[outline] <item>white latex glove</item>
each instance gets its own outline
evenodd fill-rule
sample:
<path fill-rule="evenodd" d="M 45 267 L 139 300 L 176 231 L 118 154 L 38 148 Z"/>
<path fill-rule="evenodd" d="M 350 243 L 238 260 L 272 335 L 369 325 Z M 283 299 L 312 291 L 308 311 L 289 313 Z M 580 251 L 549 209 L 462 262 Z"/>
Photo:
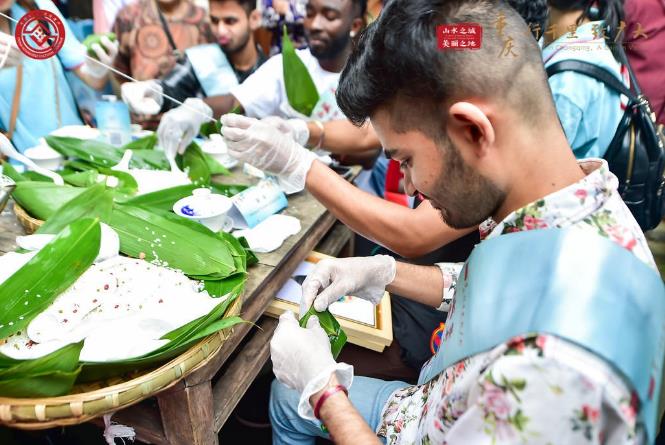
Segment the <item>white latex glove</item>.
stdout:
<path fill-rule="evenodd" d="M 85 72 L 96 79 L 100 79 L 108 75 L 109 71 L 109 66 L 112 66 L 114 60 L 118 52 L 119 45 L 118 41 L 111 41 L 107 36 L 103 36 L 100 40 L 100 45 L 98 42 L 90 47 L 96 55 L 96 59 L 89 57 L 86 58 L 83 68 Z"/>
<path fill-rule="evenodd" d="M 212 119 L 213 110 L 200 99 L 196 98 L 190 98 L 185 101 L 183 105 L 172 110 L 164 114 L 159 125 L 157 132 L 159 145 L 164 151 L 167 159 L 175 158 L 176 154 L 183 154 L 186 149 L 199 132 L 202 124 Z"/>
<path fill-rule="evenodd" d="M 121 93 L 123 101 L 127 104 L 131 112 L 140 115 L 155 115 L 159 113 L 163 105 L 164 100 L 162 95 L 163 91 L 162 85 L 157 80 L 146 80 L 148 81 L 128 82 L 121 85 Z"/>
<path fill-rule="evenodd" d="M 299 145 L 292 137 L 283 133 L 269 123 L 240 115 L 234 114 L 228 114 L 222 117 L 222 133 L 227 143 L 229 154 L 260 169 L 271 173 L 277 176 L 281 187 L 286 193 L 295 193 L 304 190 L 307 175 L 313 161 L 317 158 L 315 154 Z"/>
<path fill-rule="evenodd" d="M 299 119 L 288 119 L 288 120 L 275 116 L 270 116 L 261 120 L 272 125 L 284 134 L 290 135 L 299 145 L 306 146 L 310 136 L 309 129 L 305 120 Z"/>
<path fill-rule="evenodd" d="M 339 383 L 349 389 L 352 383 L 353 377 L 353 367 L 344 363 L 336 363 L 332 355 L 329 339 L 325 332 L 320 326 L 318 318 L 314 316 L 309 319 L 306 328 L 301 328 L 292 312 L 288 311 L 280 316 L 280 320 L 271 342 L 271 356 L 275 375 L 280 382 L 300 393 L 300 399 L 298 407 L 298 414 L 306 419 L 315 420 L 313 409 L 309 401 L 310 397 L 324 388 L 328 383 L 333 373 L 335 373 Z"/>
<path fill-rule="evenodd" d="M 5 68 L 9 68 L 19 66 L 22 60 L 22 54 L 16 44 L 14 36 L 1 32 L 0 33 L 0 69 Z"/>
<path fill-rule="evenodd" d="M 302 286 L 303 296 L 301 301 L 300 314 L 304 315 L 309 309 L 313 303 L 316 310 L 320 312 L 344 296 L 352 296 L 369 301 L 375 305 L 379 304 L 385 292 L 385 287 L 394 281 L 396 272 L 396 263 L 393 257 L 385 255 L 376 255 L 378 256 L 335 259 L 327 259 L 319 262 L 314 269 L 307 277 Z"/>

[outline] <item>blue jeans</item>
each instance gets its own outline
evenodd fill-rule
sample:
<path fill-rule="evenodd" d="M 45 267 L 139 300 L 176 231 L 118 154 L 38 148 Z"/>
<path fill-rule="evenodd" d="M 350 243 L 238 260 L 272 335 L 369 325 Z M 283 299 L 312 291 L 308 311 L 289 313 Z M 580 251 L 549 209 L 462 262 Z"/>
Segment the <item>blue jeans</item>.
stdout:
<path fill-rule="evenodd" d="M 273 432 L 273 445 L 314 445 L 316 437 L 329 438 L 329 434 L 322 432 L 321 423 L 303 419 L 298 415 L 297 408 L 300 394 L 275 380 L 272 384 L 270 402 L 270 416 Z M 381 380 L 363 377 L 354 377 L 354 382 L 349 391 L 349 398 L 356 409 L 374 431 L 378 428 L 384 406 L 393 392 L 410 385 L 404 382 L 394 381 L 390 382 Z"/>

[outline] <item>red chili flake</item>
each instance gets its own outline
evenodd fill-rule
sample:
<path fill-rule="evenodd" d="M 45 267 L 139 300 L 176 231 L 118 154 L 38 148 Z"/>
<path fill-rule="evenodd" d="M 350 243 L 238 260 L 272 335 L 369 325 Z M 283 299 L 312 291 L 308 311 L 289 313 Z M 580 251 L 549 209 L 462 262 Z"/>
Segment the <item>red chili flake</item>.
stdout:
<path fill-rule="evenodd" d="M 159 303 L 163 303 L 163 299 L 161 299 L 157 302 Z"/>
<path fill-rule="evenodd" d="M 119 305 L 115 305 L 114 307 L 115 309 L 119 308 Z"/>
<path fill-rule="evenodd" d="M 107 284 L 104 285 L 104 290 L 108 290 L 109 289 L 109 285 Z"/>
<path fill-rule="evenodd" d="M 75 309 L 74 308 L 73 313 L 77 313 L 77 309 Z"/>
<path fill-rule="evenodd" d="M 34 341 L 30 340 L 24 345 L 29 349 L 36 344 Z"/>
<path fill-rule="evenodd" d="M 95 299 L 91 302 L 96 303 L 99 301 L 96 299 Z"/>
<path fill-rule="evenodd" d="M 63 323 L 67 323 L 68 321 L 68 319 L 63 319 Z"/>

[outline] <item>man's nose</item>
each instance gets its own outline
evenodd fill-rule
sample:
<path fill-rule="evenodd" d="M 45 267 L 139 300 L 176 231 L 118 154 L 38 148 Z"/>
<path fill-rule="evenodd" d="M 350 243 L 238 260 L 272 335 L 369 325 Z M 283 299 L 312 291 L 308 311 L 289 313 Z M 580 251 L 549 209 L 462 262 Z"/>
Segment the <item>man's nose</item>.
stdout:
<path fill-rule="evenodd" d="M 417 193 L 417 189 L 411 180 L 410 175 L 408 171 L 404 171 L 404 176 L 403 180 L 404 188 L 405 193 L 409 196 L 415 196 Z"/>

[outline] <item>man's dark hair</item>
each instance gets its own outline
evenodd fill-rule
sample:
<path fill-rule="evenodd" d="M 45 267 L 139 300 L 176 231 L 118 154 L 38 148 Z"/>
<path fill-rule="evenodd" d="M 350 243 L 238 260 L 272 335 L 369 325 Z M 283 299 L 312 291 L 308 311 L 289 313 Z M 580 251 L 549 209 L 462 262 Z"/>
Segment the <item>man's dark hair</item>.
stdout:
<path fill-rule="evenodd" d="M 221 3 L 229 1 L 232 1 L 236 3 L 240 6 L 246 11 L 247 15 L 251 14 L 252 11 L 256 9 L 257 5 L 257 4 L 256 0 L 210 0 L 210 2 L 217 2 Z"/>
<path fill-rule="evenodd" d="M 549 11 L 547 0 L 507 0 L 508 4 L 515 9 L 518 13 L 531 28 L 532 33 L 537 40 L 544 34 Z"/>
<path fill-rule="evenodd" d="M 340 78 L 337 99 L 340 108 L 353 123 L 360 126 L 381 107 L 386 107 L 391 113 L 393 125 L 398 132 L 416 128 L 436 137 L 440 136 L 447 111 L 446 104 L 465 99 L 492 99 L 503 102 L 507 108 L 517 109 L 529 123 L 534 123 L 546 113 L 554 114 L 555 110 L 543 66 L 540 50 L 521 17 L 501 0 L 390 0 L 378 19 L 363 32 Z M 476 50 L 442 50 L 438 48 L 437 25 L 469 22 L 480 24 L 483 30 L 481 48 Z M 502 55 L 510 44 L 513 54 Z M 500 33 L 497 27 L 499 20 L 505 24 Z"/>

